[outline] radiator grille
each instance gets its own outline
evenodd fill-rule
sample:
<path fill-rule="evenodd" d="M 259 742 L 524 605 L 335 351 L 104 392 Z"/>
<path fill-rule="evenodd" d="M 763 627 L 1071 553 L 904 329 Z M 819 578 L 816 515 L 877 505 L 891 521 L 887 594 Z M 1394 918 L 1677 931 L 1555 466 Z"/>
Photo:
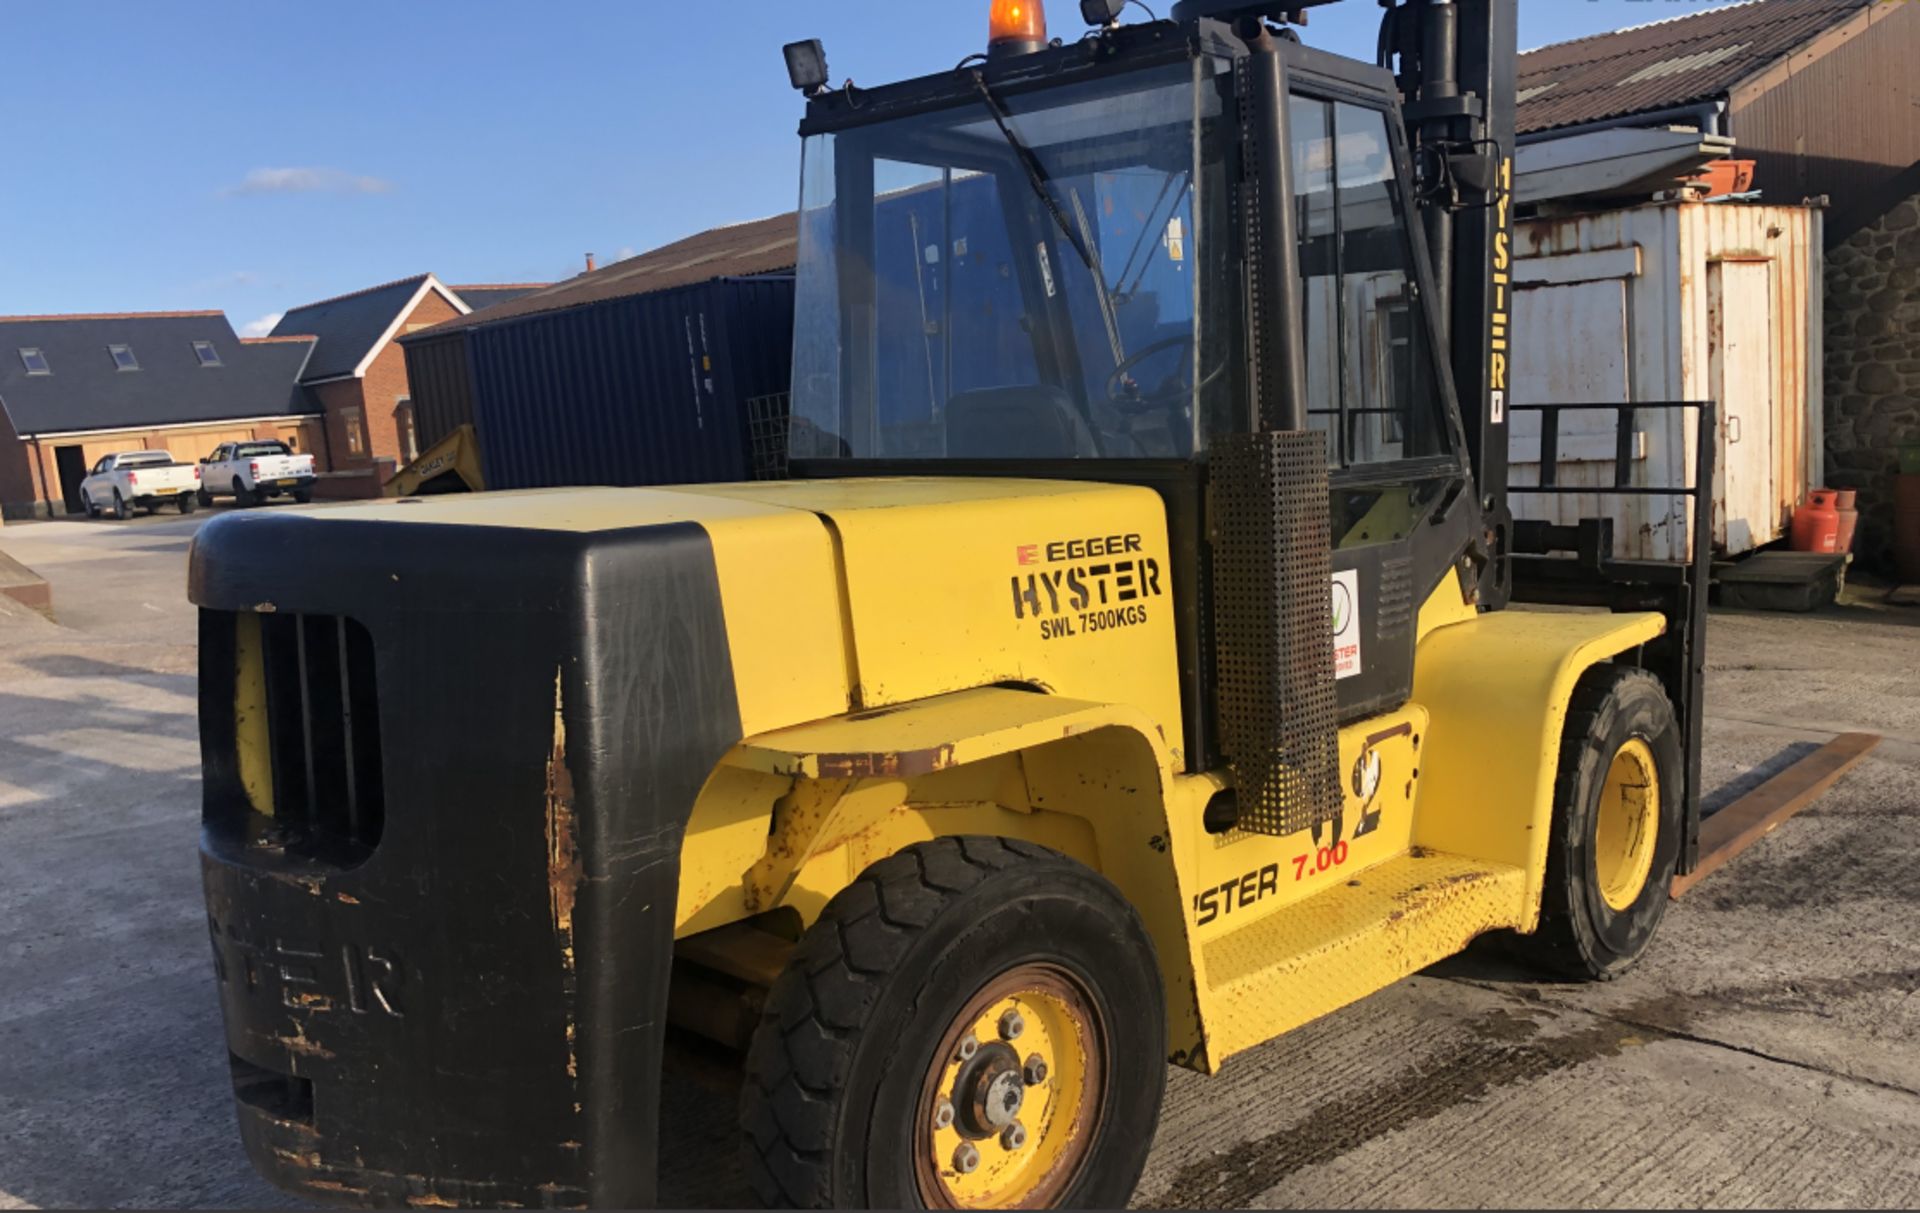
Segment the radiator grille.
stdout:
<path fill-rule="evenodd" d="M 350 863 L 378 844 L 384 824 L 380 737 L 372 640 L 364 626 L 348 618 L 322 615 L 271 614 L 260 617 L 276 833 L 287 846 L 311 851 L 315 857 Z"/>
<path fill-rule="evenodd" d="M 1335 817 L 1341 807 L 1331 610 L 1330 505 L 1324 436 L 1316 430 L 1237 435 L 1217 441 L 1211 450 L 1210 499 L 1215 652 L 1221 742 L 1233 770 L 1241 829 L 1274 836 L 1290 835 Z"/>

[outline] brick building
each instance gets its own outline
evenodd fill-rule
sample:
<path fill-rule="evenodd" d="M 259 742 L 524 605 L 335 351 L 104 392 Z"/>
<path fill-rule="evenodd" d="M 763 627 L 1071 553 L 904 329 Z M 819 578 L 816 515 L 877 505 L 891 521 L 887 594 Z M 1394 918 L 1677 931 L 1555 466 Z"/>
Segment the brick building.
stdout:
<path fill-rule="evenodd" d="M 290 309 L 274 328 L 274 337 L 310 337 L 316 342 L 301 382 L 323 411 L 329 467 L 338 474 L 331 486 L 333 495 L 376 495 L 393 470 L 412 461 L 420 451 L 404 356 L 396 338 L 538 289 L 541 284 L 450 287 L 428 273 Z"/>
<path fill-rule="evenodd" d="M 301 451 L 325 456 L 319 407 L 299 384 L 316 343 L 312 338 L 240 339 L 221 311 L 0 317 L 0 512 L 7 518 L 45 517 L 80 512 L 78 485 L 97 458 L 120 451 L 160 449 L 191 463 L 226 441 L 278 439 Z"/>

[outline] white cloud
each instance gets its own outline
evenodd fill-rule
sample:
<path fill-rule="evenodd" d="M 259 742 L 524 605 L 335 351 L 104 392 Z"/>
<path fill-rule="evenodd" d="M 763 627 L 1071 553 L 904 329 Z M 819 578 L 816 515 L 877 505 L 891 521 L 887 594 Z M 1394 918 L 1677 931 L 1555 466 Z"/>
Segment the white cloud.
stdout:
<path fill-rule="evenodd" d="M 283 317 L 284 313 L 276 312 L 265 315 L 242 326 L 239 334 L 243 337 L 261 337 L 269 335 Z"/>
<path fill-rule="evenodd" d="M 638 254 L 638 250 L 630 246 L 623 246 L 613 255 L 612 262 L 616 263 L 630 259 Z"/>
<path fill-rule="evenodd" d="M 271 193 L 337 192 L 346 193 L 384 193 L 394 188 L 390 182 L 376 177 L 356 175 L 337 169 L 321 167 L 296 167 L 292 168 L 257 168 L 249 171 L 241 183 L 222 190 L 227 197 Z"/>

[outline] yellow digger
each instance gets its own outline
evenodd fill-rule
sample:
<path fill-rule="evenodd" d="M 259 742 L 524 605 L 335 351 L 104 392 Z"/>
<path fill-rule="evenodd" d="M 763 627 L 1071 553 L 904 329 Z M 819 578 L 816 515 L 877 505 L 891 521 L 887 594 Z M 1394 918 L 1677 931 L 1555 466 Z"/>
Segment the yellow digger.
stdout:
<path fill-rule="evenodd" d="M 383 496 L 390 498 L 409 498 L 447 494 L 486 491 L 477 433 L 473 425 L 463 423 L 395 475 L 384 487 Z"/>
<path fill-rule="evenodd" d="M 785 51 L 805 108 L 790 481 L 473 495 L 217 519 L 198 534 L 191 567 L 201 626 L 205 889 L 242 1136 L 257 1168 L 299 1195 L 367 1204 L 633 1206 L 654 1201 L 669 1016 L 748 1037 L 740 1106 L 746 1172 L 766 1201 L 804 1206 L 1021 1207 L 1123 1205 L 1141 1174 L 1170 1063 L 1202 1072 L 1495 933 L 1559 975 L 1607 980 L 1641 957 L 1696 850 L 1711 414 L 1695 404 L 1617 406 L 1617 492 L 1672 494 L 1696 529 L 1688 563 L 1617 560 L 1607 524 L 1515 521 L 1506 496 L 1509 419 L 1539 411 L 1544 493 L 1552 495 L 1563 403 L 1509 400 L 1508 346 L 1515 0 L 1390 1 L 1373 65 L 1305 46 L 1306 0 L 1182 0 L 1166 20 L 1122 22 L 1122 3 L 1085 0 L 1086 36 L 1050 39 L 1039 0 L 993 0 L 988 48 L 952 71 L 880 87 L 831 86 L 818 42 Z M 1682 408 L 1701 425 L 1694 487 L 1633 480 L 1634 411 Z"/>

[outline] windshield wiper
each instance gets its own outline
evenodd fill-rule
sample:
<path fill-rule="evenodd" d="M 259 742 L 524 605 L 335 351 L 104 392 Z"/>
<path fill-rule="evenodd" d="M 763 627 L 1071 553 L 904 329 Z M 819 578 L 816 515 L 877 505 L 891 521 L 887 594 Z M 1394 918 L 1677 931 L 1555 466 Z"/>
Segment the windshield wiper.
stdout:
<path fill-rule="evenodd" d="M 1033 191 L 1043 204 L 1072 248 L 1103 289 L 1105 282 L 1096 257 L 1081 239 L 1048 186 L 1050 178 L 1042 164 L 1011 127 L 1010 115 L 988 86 L 982 72 L 975 70 L 971 72 L 974 85 L 1006 141 L 1024 170 Z"/>

